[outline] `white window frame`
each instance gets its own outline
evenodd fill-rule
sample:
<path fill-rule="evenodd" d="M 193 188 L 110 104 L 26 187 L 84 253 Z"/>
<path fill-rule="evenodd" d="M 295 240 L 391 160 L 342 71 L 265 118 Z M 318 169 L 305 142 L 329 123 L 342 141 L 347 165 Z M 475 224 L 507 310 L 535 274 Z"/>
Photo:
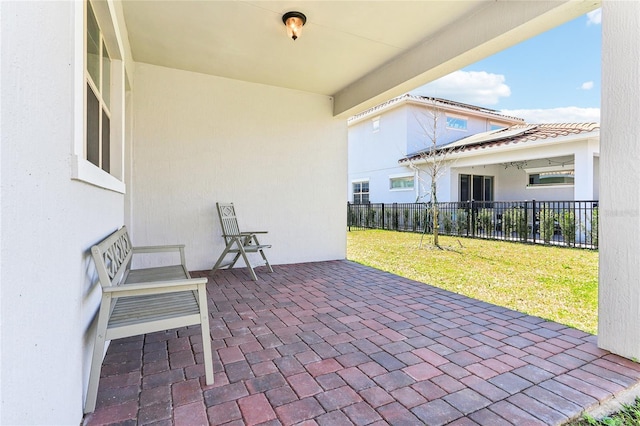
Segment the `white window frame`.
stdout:
<path fill-rule="evenodd" d="M 369 179 L 356 179 L 358 180 L 353 180 L 351 183 L 351 193 L 352 191 L 351 198 L 351 202 L 353 203 L 354 198 L 356 194 L 363 194 L 363 192 L 359 192 L 357 193 L 353 190 L 354 184 L 363 183 L 368 183 L 368 192 L 367 192 L 369 200 L 368 202 L 370 202 L 370 196 L 371 192 L 370 181 Z"/>
<path fill-rule="evenodd" d="M 86 43 L 86 20 L 87 7 L 86 2 L 74 2 L 75 12 L 75 26 L 76 30 L 82 29 L 82 33 L 76 32 L 74 74 L 75 93 L 74 106 L 74 137 L 71 161 L 71 178 L 80 181 L 99 187 L 121 193 L 125 193 L 126 189 L 124 182 L 124 160 L 125 73 L 123 55 L 124 50 L 121 38 L 117 31 L 116 14 L 112 0 L 92 0 L 91 4 L 97 21 L 101 31 L 101 36 L 111 57 L 110 124 L 110 174 L 86 160 L 86 101 L 87 97 L 86 88 L 87 84 Z"/>
<path fill-rule="evenodd" d="M 542 171 L 540 170 L 527 173 L 527 189 L 538 188 L 568 187 L 575 187 L 575 171 L 572 169 L 557 169 L 555 170 L 546 170 Z M 570 172 L 574 179 L 574 183 L 562 183 L 540 184 L 533 184 L 529 183 L 530 177 L 531 175 L 550 174 L 568 174 Z"/>
<path fill-rule="evenodd" d="M 406 191 L 415 191 L 415 178 L 414 174 L 401 174 L 397 175 L 389 175 L 389 190 L 393 192 Z M 412 181 L 412 186 L 410 187 L 393 188 L 392 184 L 394 180 L 399 180 L 397 179 L 408 180 Z"/>
<path fill-rule="evenodd" d="M 468 117 L 460 115 L 446 113 L 445 115 L 446 127 L 447 129 L 466 132 L 467 130 L 468 132 L 468 121 L 469 121 Z M 465 128 L 454 127 L 450 126 L 449 123 L 449 118 L 454 119 L 460 120 L 464 120 L 465 124 Z"/>

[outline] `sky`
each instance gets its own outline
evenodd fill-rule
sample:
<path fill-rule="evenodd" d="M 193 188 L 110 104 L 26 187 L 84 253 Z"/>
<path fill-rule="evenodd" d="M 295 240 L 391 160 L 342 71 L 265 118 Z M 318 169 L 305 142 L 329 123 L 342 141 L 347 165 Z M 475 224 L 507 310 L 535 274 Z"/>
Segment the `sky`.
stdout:
<path fill-rule="evenodd" d="M 523 118 L 530 123 L 600 122 L 601 36 L 600 8 L 598 9 L 439 79 L 417 89 L 411 93 L 427 96 L 437 97 L 497 110 L 504 114 Z"/>

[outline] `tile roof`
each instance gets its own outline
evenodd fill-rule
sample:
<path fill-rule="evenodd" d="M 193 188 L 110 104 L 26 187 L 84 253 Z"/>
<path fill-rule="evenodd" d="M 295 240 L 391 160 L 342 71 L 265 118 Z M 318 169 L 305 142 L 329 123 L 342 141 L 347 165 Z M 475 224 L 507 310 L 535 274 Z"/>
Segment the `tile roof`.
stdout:
<path fill-rule="evenodd" d="M 458 153 L 504 145 L 512 145 L 540 140 L 551 139 L 600 131 L 600 127 L 599 123 L 546 123 L 544 124 L 530 124 L 514 125 L 507 128 L 489 131 L 470 136 L 439 147 L 437 151 L 441 152 L 446 150 Z M 424 150 L 403 158 L 398 161 L 400 163 L 418 159 L 428 150 Z"/>

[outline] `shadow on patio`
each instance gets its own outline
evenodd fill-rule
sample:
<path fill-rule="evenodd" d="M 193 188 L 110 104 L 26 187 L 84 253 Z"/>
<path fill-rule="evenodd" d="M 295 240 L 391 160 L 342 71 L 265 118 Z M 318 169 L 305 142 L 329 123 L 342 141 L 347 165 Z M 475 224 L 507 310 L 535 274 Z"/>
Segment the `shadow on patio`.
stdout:
<path fill-rule="evenodd" d="M 214 359 L 215 385 L 205 387 L 202 345 L 198 326 L 112 341 L 103 365 L 96 411 L 84 417 L 87 425 L 116 423 L 125 424 L 190 425 L 213 424 L 304 424 L 335 425 L 364 424 L 558 425 L 640 382 L 640 365 L 597 348 L 595 337 L 572 328 L 475 300 L 347 261 L 276 266 L 273 275 L 258 268 L 259 282 L 251 281 L 246 269 L 219 271 L 209 278 L 208 286 Z M 191 276 L 209 276 L 207 270 Z"/>

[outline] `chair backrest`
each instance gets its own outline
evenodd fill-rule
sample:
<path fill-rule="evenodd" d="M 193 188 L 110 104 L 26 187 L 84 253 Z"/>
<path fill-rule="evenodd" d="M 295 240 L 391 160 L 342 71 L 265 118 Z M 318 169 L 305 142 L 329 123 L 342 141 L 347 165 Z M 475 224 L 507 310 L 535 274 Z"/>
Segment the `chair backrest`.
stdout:
<path fill-rule="evenodd" d="M 234 207 L 233 203 L 216 203 L 217 208 L 224 239 L 228 244 L 228 236 L 237 236 L 240 232 Z"/>

